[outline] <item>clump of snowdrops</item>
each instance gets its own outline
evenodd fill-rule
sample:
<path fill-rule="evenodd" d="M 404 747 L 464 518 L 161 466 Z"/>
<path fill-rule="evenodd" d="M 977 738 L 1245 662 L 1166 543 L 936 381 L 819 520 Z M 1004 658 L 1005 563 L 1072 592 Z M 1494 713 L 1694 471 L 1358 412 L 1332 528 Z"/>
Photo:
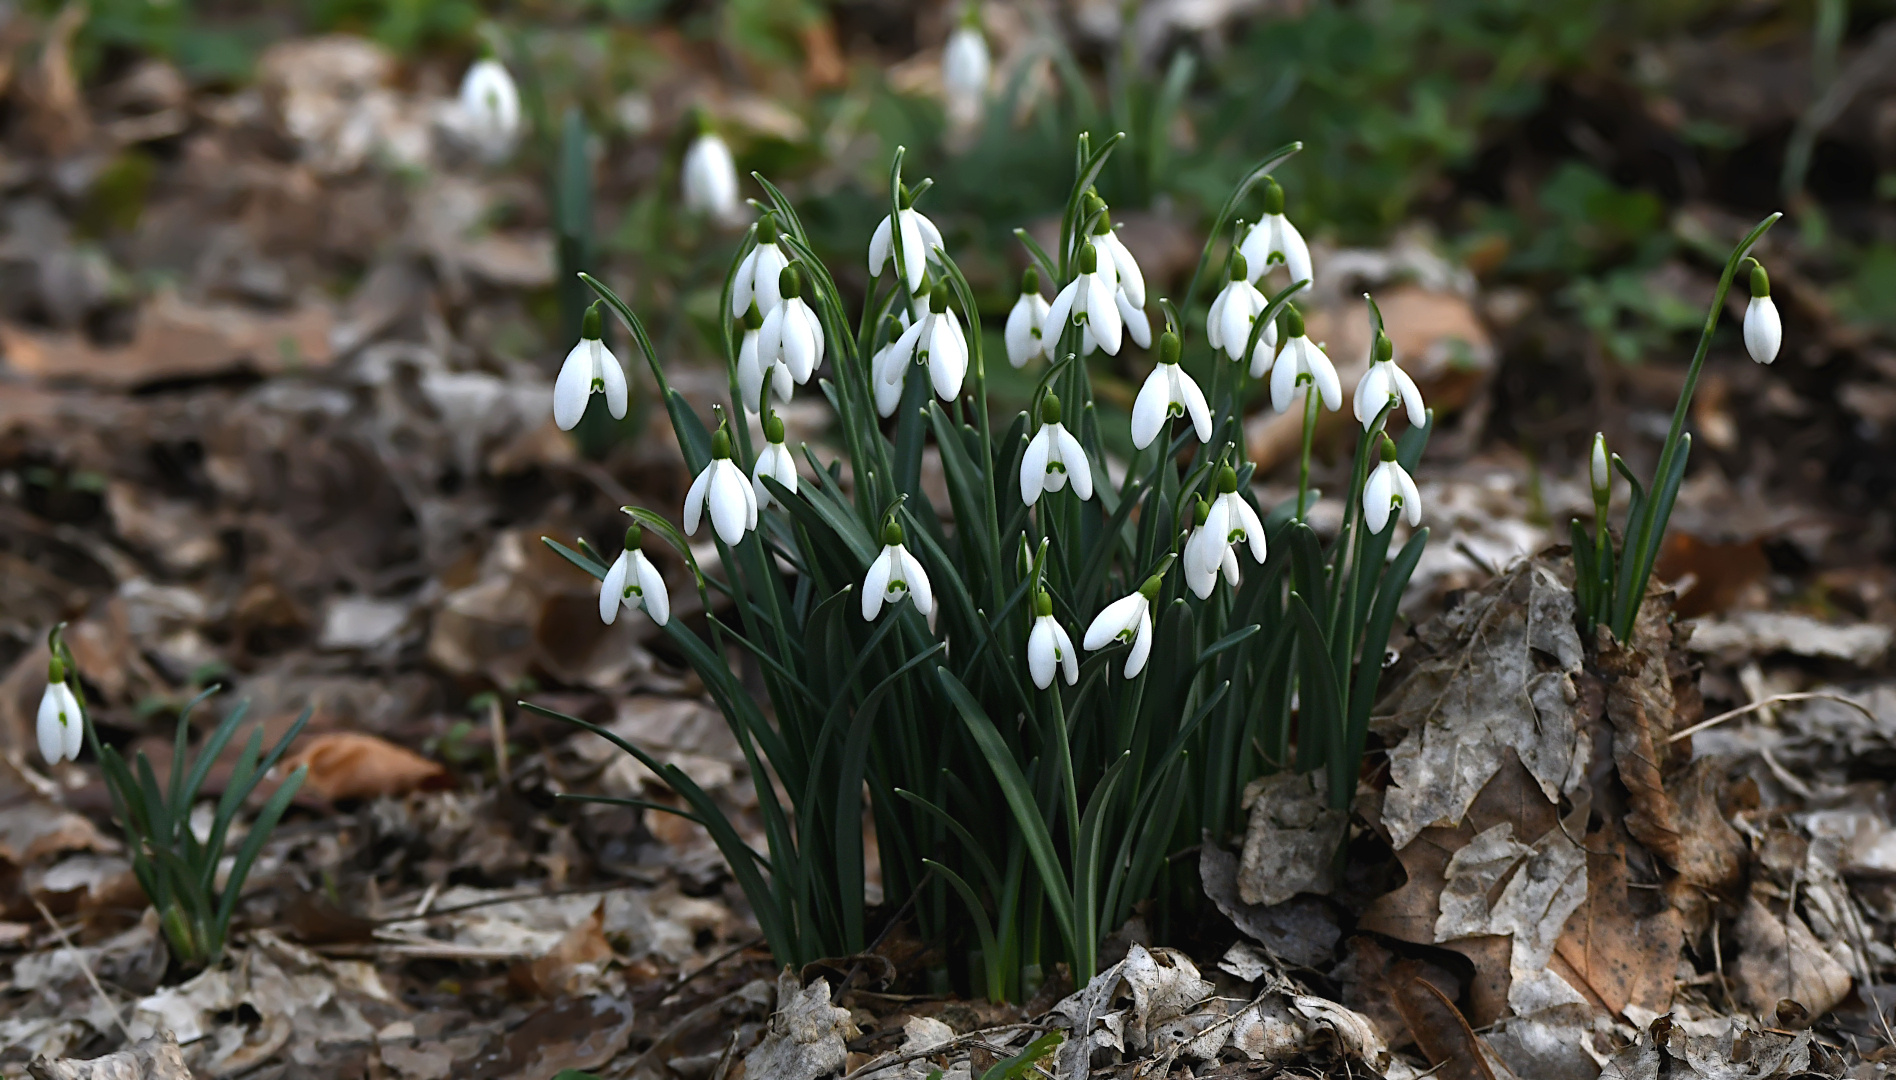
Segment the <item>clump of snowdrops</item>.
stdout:
<path fill-rule="evenodd" d="M 701 417 L 670 384 L 638 317 L 602 282 L 586 280 L 644 353 L 694 480 L 679 517 L 634 506 L 621 552 L 546 542 L 602 582 L 600 617 L 641 608 L 687 657 L 731 725 L 755 783 L 767 846 L 755 850 L 687 774 L 597 727 L 669 783 L 683 805 L 616 800 L 697 821 L 716 839 L 778 959 L 791 964 L 863 950 L 881 917 L 911 916 L 925 938 L 948 946 L 957 983 L 995 998 L 1017 998 L 1061 960 L 1081 983 L 1096 970 L 1100 939 L 1149 896 L 1171 910 L 1196 902 L 1196 865 L 1170 856 L 1241 827 L 1240 793 L 1266 770 L 1320 771 L 1335 806 L 1352 798 L 1373 697 L 1400 596 L 1427 540 L 1413 470 L 1431 419 L 1368 301 L 1374 355 L 1350 406 L 1361 428 L 1340 530 L 1325 545 L 1310 527 L 1309 453 L 1319 411 L 1345 408 L 1339 376 L 1292 301 L 1315 273 L 1271 171 L 1301 147 L 1287 145 L 1252 168 L 1219 211 L 1180 304 L 1153 295 L 1094 184 L 1120 140 L 1079 137 L 1057 248 L 1050 253 L 1017 230 L 1031 261 L 1001 333 L 1008 363 L 1040 371 L 1029 409 L 998 417 L 989 408 L 987 336 L 976 297 L 924 208 L 929 182 L 905 183 L 899 149 L 889 172 L 889 207 L 866 253 L 873 284 L 860 310 L 850 310 L 784 194 L 758 175 L 766 200 L 733 257 L 722 294 L 730 402 Z M 1245 402 L 1265 393 L 1276 410 L 1300 410 L 1306 431 L 1298 496 L 1274 507 L 1258 504 L 1241 430 Z M 1088 359 L 1131 355 L 1151 367 L 1130 413 L 1133 456 L 1110 482 Z M 557 380 L 555 414 L 569 428 L 597 396 L 616 407 L 624 376 L 590 321 Z M 778 405 L 815 391 L 832 406 L 840 457 L 786 442 Z M 696 628 L 673 616 L 667 584 L 641 546 L 655 535 L 683 559 L 706 614 Z M 887 908 L 872 914 L 865 901 L 864 813 L 872 819 Z M 928 447 L 937 451 L 948 503 L 939 506 L 922 483 Z M 686 538 L 710 532 L 719 572 L 697 566 Z M 733 666 L 749 664 L 767 696 L 756 699 Z M 754 445 L 742 411 L 759 416 L 764 445 Z M 1398 517 L 1412 530 L 1391 558 Z"/>
<path fill-rule="evenodd" d="M 300 766 L 286 776 L 262 806 L 227 866 L 224 858 L 236 816 L 254 790 L 269 775 L 310 716 L 306 710 L 266 754 L 261 723 L 255 726 L 234 764 L 202 837 L 191 815 L 212 767 L 237 733 L 248 707 L 242 704 L 228 712 L 192 755 L 189 742 L 191 712 L 218 688 L 202 691 L 179 711 L 168 779 L 162 784 L 142 750 L 129 766 L 118 750 L 101 742 L 89 718 L 78 668 L 63 635 L 63 622 L 48 634 L 49 672 L 36 719 L 39 750 L 49 765 L 77 759 L 88 741 L 98 760 L 136 879 L 154 908 L 174 960 L 187 970 L 201 969 L 222 957 L 237 902 L 249 873 L 268 838 L 304 781 L 308 767 Z"/>

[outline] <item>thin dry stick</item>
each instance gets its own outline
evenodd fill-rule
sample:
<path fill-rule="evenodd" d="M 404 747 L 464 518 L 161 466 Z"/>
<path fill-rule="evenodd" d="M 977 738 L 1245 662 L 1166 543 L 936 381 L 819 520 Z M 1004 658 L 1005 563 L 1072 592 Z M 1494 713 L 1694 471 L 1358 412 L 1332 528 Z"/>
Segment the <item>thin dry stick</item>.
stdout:
<path fill-rule="evenodd" d="M 944 1054 L 963 1047 L 978 1044 L 985 1045 L 982 1036 L 997 1032 L 1023 1029 L 1041 1031 L 1056 1030 L 1052 1025 L 1026 1024 L 1016 1024 L 1000 1026 L 956 1037 L 932 1047 L 902 1054 L 884 1060 L 868 1062 L 844 1076 L 841 1080 L 858 1080 L 862 1077 L 912 1061 Z"/>
<path fill-rule="evenodd" d="M 497 784 L 503 788 L 508 787 L 511 782 L 510 758 L 508 749 L 505 716 L 497 694 L 490 701 L 490 712 L 489 716 L 491 737 L 494 745 L 494 750 Z"/>
<path fill-rule="evenodd" d="M 1842 704 L 1856 710 L 1874 723 L 1878 719 L 1869 709 L 1858 702 L 1839 694 L 1818 691 L 1776 694 L 1710 718 L 1670 736 L 1668 742 L 1677 742 L 1728 720 L 1781 703 L 1806 700 L 1827 700 Z"/>
<path fill-rule="evenodd" d="M 32 898 L 36 907 L 53 930 L 63 945 L 72 955 L 75 962 L 99 997 L 109 1009 L 115 1022 L 128 1044 L 134 1041 L 132 1034 L 122 1018 L 120 1009 L 93 973 L 83 954 L 75 947 L 64 930 L 38 896 L 34 894 Z"/>

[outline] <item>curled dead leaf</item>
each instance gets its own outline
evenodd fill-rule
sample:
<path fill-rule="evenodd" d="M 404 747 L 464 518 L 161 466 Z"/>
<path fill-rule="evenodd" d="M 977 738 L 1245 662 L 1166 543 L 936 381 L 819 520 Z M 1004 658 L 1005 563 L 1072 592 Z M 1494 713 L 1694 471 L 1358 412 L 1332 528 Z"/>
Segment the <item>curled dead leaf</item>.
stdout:
<path fill-rule="evenodd" d="M 435 790 L 452 786 L 451 776 L 443 765 L 379 737 L 355 732 L 334 732 L 311 736 L 294 748 L 281 765 L 285 775 L 302 765 L 309 767 L 304 790 L 331 801 L 405 795 L 418 790 Z"/>

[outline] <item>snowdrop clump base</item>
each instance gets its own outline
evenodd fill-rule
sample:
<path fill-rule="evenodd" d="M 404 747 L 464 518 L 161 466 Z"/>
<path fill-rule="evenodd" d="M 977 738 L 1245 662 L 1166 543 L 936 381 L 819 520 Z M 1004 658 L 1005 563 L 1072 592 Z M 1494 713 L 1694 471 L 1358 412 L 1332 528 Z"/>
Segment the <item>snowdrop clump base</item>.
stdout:
<path fill-rule="evenodd" d="M 1305 521 L 1321 493 L 1306 489 L 1280 506 L 1258 505 L 1241 427 L 1246 403 L 1264 397 L 1315 426 L 1319 410 L 1343 407 L 1337 371 L 1292 304 L 1314 271 L 1271 171 L 1300 146 L 1286 146 L 1251 169 L 1217 214 L 1194 275 L 1177 304 L 1156 294 L 1116 230 L 1095 182 L 1120 140 L 1080 137 L 1057 245 L 1050 253 L 1019 231 L 1030 264 L 1003 310 L 1006 361 L 1040 372 L 1029 409 L 999 416 L 990 409 L 985 309 L 923 208 L 929 182 L 904 183 L 899 149 L 889 172 L 888 209 L 869 241 L 870 294 L 853 309 L 811 247 L 793 204 L 761 175 L 760 217 L 735 252 L 725 286 L 723 340 L 732 408 L 759 415 L 766 445 L 755 448 L 741 414 L 698 415 L 671 385 L 636 315 L 602 282 L 586 279 L 643 352 L 694 479 L 682 513 L 633 506 L 624 555 L 546 542 L 603 583 L 602 618 L 641 606 L 690 662 L 729 722 L 753 774 L 766 845 L 753 848 L 684 772 L 597 727 L 670 784 L 679 803 L 615 800 L 697 821 L 717 840 L 779 960 L 796 963 L 861 951 L 888 919 L 904 918 L 955 959 L 943 974 L 966 990 L 1017 1001 L 1060 961 L 1080 983 L 1096 970 L 1100 940 L 1149 897 L 1164 918 L 1198 904 L 1196 867 L 1172 855 L 1241 828 L 1244 786 L 1269 769 L 1323 770 L 1333 803 L 1348 806 L 1397 602 L 1427 539 L 1412 471 L 1431 425 L 1414 384 L 1396 367 L 1373 300 L 1365 308 L 1384 369 L 1354 403 L 1361 428 L 1341 529 L 1325 545 Z M 1107 482 L 1102 413 L 1087 367 L 1089 355 L 1150 369 L 1130 413 L 1133 454 L 1118 482 Z M 831 404 L 840 456 L 786 443 L 776 405 L 810 391 Z M 671 547 L 705 614 L 679 618 L 640 543 L 654 536 Z M 864 816 L 872 820 L 886 907 L 865 904 Z M 688 536 L 709 537 L 723 569 L 710 575 L 693 561 Z M 587 391 L 612 393 L 615 381 L 580 350 Z M 948 501 L 931 499 L 922 471 L 932 446 Z M 1202 295 L 1198 283 L 1221 258 L 1224 283 Z M 1397 517 L 1411 530 L 1392 559 Z M 1262 188 L 1254 225 L 1238 219 Z"/>

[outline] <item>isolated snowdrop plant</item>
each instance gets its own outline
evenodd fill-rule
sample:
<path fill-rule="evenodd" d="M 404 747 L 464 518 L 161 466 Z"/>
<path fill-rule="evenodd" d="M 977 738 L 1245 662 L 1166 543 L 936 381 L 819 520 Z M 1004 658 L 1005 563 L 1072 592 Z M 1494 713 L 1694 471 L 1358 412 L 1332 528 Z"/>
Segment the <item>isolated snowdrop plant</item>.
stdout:
<path fill-rule="evenodd" d="M 600 618 L 607 625 L 614 623 L 621 608 L 643 609 L 656 625 L 664 627 L 670 618 L 669 592 L 663 577 L 642 550 L 643 529 L 635 523 L 626 530 L 623 550 L 607 571 L 602 581 L 599 602 Z"/>
<path fill-rule="evenodd" d="M 805 383 L 821 363 L 825 347 L 824 334 L 820 319 L 802 295 L 802 277 L 795 265 L 788 265 L 780 271 L 778 290 L 782 300 L 765 315 L 759 331 L 758 363 L 765 368 L 781 363 L 796 384 Z"/>
<path fill-rule="evenodd" d="M 921 295 L 921 286 L 928 262 L 937 258 L 935 252 L 944 247 L 941 235 L 935 224 L 911 205 L 916 193 L 903 188 L 899 200 L 899 208 L 883 218 L 872 235 L 868 253 L 868 266 L 872 276 L 880 276 L 892 259 L 896 260 L 898 275 L 903 279 L 912 295 Z"/>
<path fill-rule="evenodd" d="M 743 213 L 738 191 L 738 178 L 732 153 L 723 138 L 711 128 L 708 121 L 701 119 L 698 133 L 686 151 L 681 167 L 683 200 L 687 209 L 727 223 L 741 220 Z"/>
<path fill-rule="evenodd" d="M 764 483 L 764 477 L 772 478 L 794 495 L 798 489 L 798 477 L 794 458 L 785 444 L 785 429 L 782 419 L 773 414 L 766 417 L 763 423 L 765 446 L 758 454 L 752 473 L 752 479 L 756 501 L 760 508 L 767 506 L 775 499 Z"/>
<path fill-rule="evenodd" d="M 624 371 L 616 357 L 603 343 L 599 306 L 596 302 L 588 308 L 583 320 L 580 338 L 567 355 L 555 382 L 553 401 L 556 424 L 562 430 L 572 430 L 583 416 L 592 393 L 603 394 L 613 419 L 624 419 L 628 408 L 628 386 Z"/>
<path fill-rule="evenodd" d="M 1026 506 L 1033 506 L 1044 492 L 1059 491 L 1070 482 L 1077 499 L 1086 500 L 1093 496 L 1093 479 L 1085 451 L 1077 438 L 1066 430 L 1061 421 L 1061 404 L 1056 396 L 1048 394 L 1043 397 L 1040 408 L 1041 426 L 1029 443 L 1021 461 L 1019 478 L 1022 499 Z"/>
<path fill-rule="evenodd" d="M 41 755 L 50 766 L 64 760 L 77 760 L 83 741 L 83 717 L 77 698 L 66 684 L 65 664 L 56 656 L 49 663 L 48 682 L 41 699 L 37 714 L 36 734 Z"/>
<path fill-rule="evenodd" d="M 490 161 L 497 161 L 511 151 L 520 129 L 521 110 L 518 90 L 506 67 L 496 59 L 490 57 L 475 61 L 464 74 L 458 97 L 458 106 L 474 143 Z"/>
<path fill-rule="evenodd" d="M 1101 258 L 1098 244 L 1087 243 L 1080 250 L 1078 273 L 1055 297 L 1045 321 L 1043 332 L 1050 335 L 1064 332 L 1070 322 L 1080 325 L 1082 337 L 1082 356 L 1101 348 L 1109 355 L 1117 355 L 1121 348 L 1124 322 L 1116 268 L 1111 260 Z"/>
<path fill-rule="evenodd" d="M 1294 306 L 1286 308 L 1284 345 L 1273 362 L 1261 363 L 1254 357 L 1251 370 L 1252 377 L 1260 377 L 1269 370 L 1272 407 L 1279 412 L 1288 411 L 1300 386 L 1311 386 L 1324 407 L 1333 412 L 1342 408 L 1342 394 L 1340 381 L 1335 368 L 1321 347 L 1307 337 L 1302 316 Z"/>
<path fill-rule="evenodd" d="M 1244 361 L 1244 348 L 1250 340 L 1255 322 L 1268 305 L 1266 298 L 1249 280 L 1247 263 L 1242 253 L 1234 252 L 1230 258 L 1227 283 L 1212 302 L 1206 318 L 1206 341 L 1214 349 L 1221 349 L 1232 361 Z M 1252 355 L 1251 366 L 1261 369 L 1270 362 L 1271 352 L 1278 345 L 1275 321 L 1267 321 Z"/>
<path fill-rule="evenodd" d="M 1413 378 L 1395 362 L 1392 343 L 1385 333 L 1379 333 L 1373 343 L 1371 361 L 1368 370 L 1358 382 L 1353 401 L 1354 414 L 1366 431 L 1374 427 L 1377 418 L 1388 406 L 1399 405 L 1404 411 L 1410 424 L 1417 427 L 1424 425 L 1426 411 L 1421 393 Z"/>
<path fill-rule="evenodd" d="M 708 510 L 715 534 L 726 543 L 736 545 L 758 524 L 758 504 L 751 481 L 731 459 L 730 437 L 721 428 L 712 438 L 711 460 L 695 479 L 687 494 L 683 512 L 684 532 L 694 536 L 702 519 Z"/>
<path fill-rule="evenodd" d="M 1750 298 L 1743 321 L 1743 336 L 1748 353 L 1755 362 L 1768 365 L 1774 361 L 1781 345 L 1782 328 L 1779 314 L 1771 297 L 1768 274 L 1761 264 L 1751 259 L 1752 265 L 1749 275 Z"/>
<path fill-rule="evenodd" d="M 1057 674 L 1061 675 L 1069 687 L 1077 684 L 1079 675 L 1078 659 L 1070 637 L 1053 614 L 1051 597 L 1043 590 L 1036 593 L 1035 618 L 1028 638 L 1027 657 L 1030 676 L 1037 688 L 1044 690 L 1051 686 Z"/>
<path fill-rule="evenodd" d="M 1300 233 L 1284 214 L 1284 191 L 1273 178 L 1265 182 L 1265 214 L 1247 233 L 1239 248 L 1247 263 L 1253 281 L 1261 280 L 1274 264 L 1285 265 L 1290 281 L 1314 282 L 1312 263 L 1307 245 Z"/>
<path fill-rule="evenodd" d="M 1212 434 L 1212 420 L 1209 406 L 1197 382 L 1179 366 L 1180 340 L 1176 334 L 1169 331 L 1161 336 L 1158 362 L 1143 384 L 1135 400 L 1131 418 L 1131 435 L 1134 446 L 1140 450 L 1149 446 L 1172 417 L 1187 416 L 1200 442 L 1210 442 Z"/>
<path fill-rule="evenodd" d="M 1045 325 L 1050 306 L 1040 292 L 1040 279 L 1037 269 L 1030 266 L 1022 274 L 1020 295 L 1010 310 L 1004 326 L 1004 338 L 1008 360 L 1011 366 L 1017 369 L 1034 359 L 1047 357 L 1049 346 L 1045 332 Z"/>
<path fill-rule="evenodd" d="M 1381 402 L 1359 443 L 1340 532 L 1327 546 L 1303 521 L 1308 501 L 1259 506 L 1243 433 L 1253 337 L 1272 360 L 1271 331 L 1302 278 L 1266 300 L 1240 255 L 1232 261 L 1243 288 L 1197 289 L 1213 243 L 1181 296 L 1167 298 L 1125 249 L 1095 188 L 1116 145 L 1081 136 L 1055 242 L 1018 233 L 1030 263 L 1019 294 L 989 312 L 914 203 L 930 182 L 904 183 L 898 150 L 860 308 L 844 297 L 787 197 L 760 175 L 764 214 L 733 251 L 722 340 L 732 396 L 763 415 L 761 443 L 746 424 L 709 424 L 671 384 L 635 313 L 600 282 L 585 280 L 619 316 L 646 361 L 693 481 L 680 528 L 662 511 L 626 508 L 638 525 L 672 544 L 700 595 L 702 616 L 668 619 L 662 630 L 717 703 L 749 761 L 767 851 L 752 846 L 687 774 L 609 731 L 598 729 L 663 777 L 720 847 L 778 958 L 792 964 L 864 951 L 874 931 L 864 892 L 863 820 L 872 819 L 886 903 L 913 911 L 918 929 L 990 996 L 1019 1000 L 1029 971 L 1064 962 L 1079 982 L 1096 970 L 1101 937 L 1147 899 L 1169 906 L 1197 881 L 1168 870 L 1173 852 L 1243 828 L 1245 785 L 1269 769 L 1328 769 L 1341 799 L 1353 794 L 1373 690 L 1402 590 L 1427 538 L 1421 529 L 1391 558 L 1390 532 L 1370 536 L 1361 518 L 1363 486 L 1392 407 Z M 1102 469 L 1128 420 L 1097 394 L 1084 356 L 1098 350 L 1152 367 L 1130 410 L 1132 452 L 1110 478 Z M 771 401 L 819 370 L 834 447 L 787 447 Z M 1023 409 L 1004 413 L 991 398 L 984 323 L 1004 315 L 1008 363 L 1047 358 Z M 1242 207 L 1294 145 L 1257 164 L 1214 217 L 1208 236 L 1228 237 Z M 1328 362 L 1299 346 L 1279 362 L 1320 388 Z M 611 567 L 592 547 L 548 544 L 597 578 Z M 699 566 L 692 537 L 710 514 L 717 569 Z M 1400 435 L 1404 468 L 1420 457 L 1430 418 Z M 1187 339 L 1186 326 L 1212 328 L 1215 349 Z"/>
<path fill-rule="evenodd" d="M 911 599 L 916 611 L 925 617 L 933 613 L 934 607 L 933 591 L 926 572 L 919 561 L 906 549 L 904 531 L 901 525 L 892 521 L 883 528 L 881 552 L 870 566 L 864 578 L 862 589 L 861 611 L 864 621 L 874 621 L 886 604 L 895 604 L 906 598 Z"/>
<path fill-rule="evenodd" d="M 970 4 L 949 37 L 942 54 L 942 82 L 950 118 L 962 126 L 977 121 L 980 117 L 991 75 L 992 63 L 986 40 L 980 29 L 978 11 L 974 5 Z"/>

